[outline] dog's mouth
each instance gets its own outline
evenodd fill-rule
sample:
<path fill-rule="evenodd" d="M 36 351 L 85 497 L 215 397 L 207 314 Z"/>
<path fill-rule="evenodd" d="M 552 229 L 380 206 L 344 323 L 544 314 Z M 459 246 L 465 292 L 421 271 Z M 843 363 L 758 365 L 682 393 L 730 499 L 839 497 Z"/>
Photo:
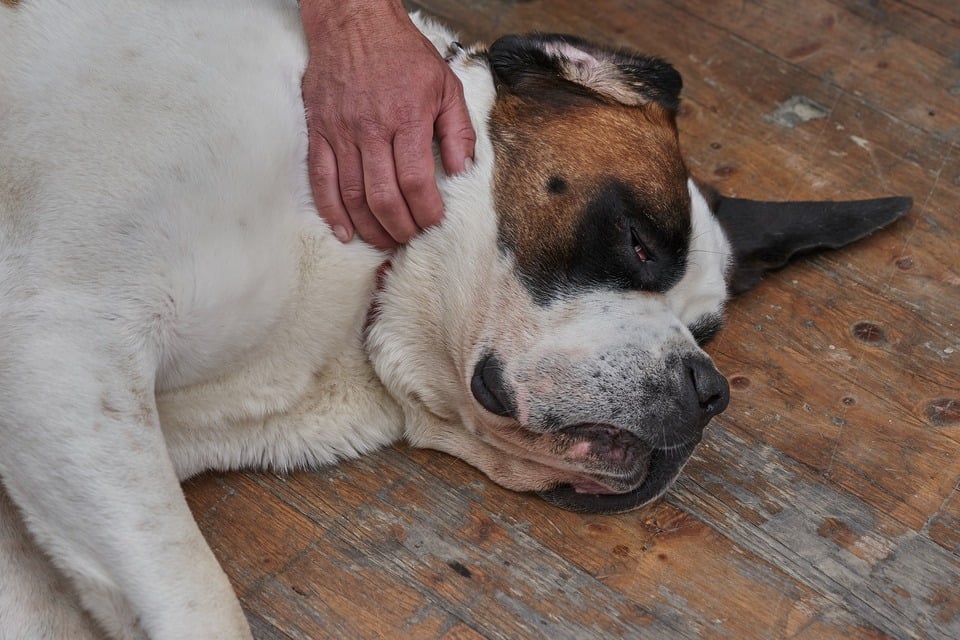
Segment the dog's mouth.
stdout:
<path fill-rule="evenodd" d="M 559 434 L 573 441 L 564 455 L 565 460 L 582 463 L 590 471 L 550 489 L 537 492 L 540 496 L 553 505 L 575 512 L 605 514 L 619 513 L 639 508 L 657 499 L 668 489 L 694 451 L 699 439 L 667 448 L 654 448 L 647 445 L 636 435 L 622 428 L 605 424 L 581 424 L 565 428 Z M 592 471 L 599 468 L 603 471 Z"/>
<path fill-rule="evenodd" d="M 701 434 L 687 441 L 666 447 L 652 445 L 630 430 L 606 423 L 581 423 L 550 432 L 535 431 L 515 424 L 487 430 L 488 442 L 504 454 L 551 471 L 553 482 L 545 488 L 533 490 L 549 503 L 567 510 L 584 513 L 607 514 L 620 513 L 640 508 L 663 495 L 682 470 L 700 440 Z M 516 482 L 510 482 L 511 488 L 523 490 Z M 496 472 L 490 477 L 504 484 Z"/>
<path fill-rule="evenodd" d="M 614 425 L 599 423 L 583 423 L 566 427 L 555 434 L 565 447 L 562 458 L 566 461 L 592 469 L 599 469 L 606 473 L 596 474 L 592 473 L 581 481 L 576 481 L 570 484 L 579 493 L 604 494 L 619 493 L 637 486 L 647 474 L 650 450 L 635 434 Z"/>
<path fill-rule="evenodd" d="M 559 428 L 538 428 L 522 423 L 518 406 L 525 405 L 505 379 L 502 362 L 493 353 L 487 353 L 475 364 L 470 381 L 470 392 L 485 412 L 498 418 L 487 423 L 482 437 L 500 451 L 539 468 L 541 473 L 525 477 L 521 472 L 508 483 L 515 489 L 527 484 L 536 486 L 537 493 L 552 504 L 573 511 L 591 513 L 618 513 L 638 508 L 660 497 L 679 474 L 701 437 L 703 424 L 696 429 L 679 429 L 687 435 L 683 440 L 671 442 L 667 435 L 675 430 L 667 428 L 659 442 L 653 442 L 637 433 L 641 431 L 603 422 L 583 422 Z M 493 469 L 503 468 L 495 463 L 489 463 Z M 672 437 L 683 438 L 678 432 Z"/>

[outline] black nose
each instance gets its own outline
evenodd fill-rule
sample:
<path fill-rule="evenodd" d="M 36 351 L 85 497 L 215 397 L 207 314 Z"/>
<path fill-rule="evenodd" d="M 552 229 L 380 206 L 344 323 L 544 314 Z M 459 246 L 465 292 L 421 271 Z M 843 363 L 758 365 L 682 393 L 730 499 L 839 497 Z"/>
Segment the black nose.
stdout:
<path fill-rule="evenodd" d="M 491 351 L 481 357 L 475 366 L 471 381 L 471 391 L 476 400 L 487 410 L 497 415 L 508 417 L 515 417 L 515 405 L 511 388 L 504 379 L 502 363 Z"/>
<path fill-rule="evenodd" d="M 690 388 L 685 395 L 689 398 L 695 398 L 698 405 L 699 422 L 705 425 L 708 420 L 724 411 L 729 403 L 729 386 L 725 377 L 718 372 L 711 361 L 707 358 L 702 356 L 694 356 L 685 359 Z"/>

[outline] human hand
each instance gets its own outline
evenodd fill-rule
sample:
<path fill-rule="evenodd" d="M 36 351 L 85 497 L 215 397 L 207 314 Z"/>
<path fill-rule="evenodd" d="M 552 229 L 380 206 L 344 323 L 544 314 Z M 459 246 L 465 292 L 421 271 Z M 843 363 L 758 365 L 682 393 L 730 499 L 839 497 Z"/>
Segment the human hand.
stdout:
<path fill-rule="evenodd" d="M 308 169 L 316 207 L 341 241 L 349 241 L 355 231 L 368 243 L 386 249 L 407 241 L 420 230 L 441 221 L 444 212 L 434 173 L 433 138 L 438 140 L 443 167 L 449 175 L 464 171 L 473 155 L 475 138 L 459 81 L 431 43 L 415 28 L 398 0 L 302 0 L 301 14 L 311 53 L 302 83 L 309 137 Z"/>

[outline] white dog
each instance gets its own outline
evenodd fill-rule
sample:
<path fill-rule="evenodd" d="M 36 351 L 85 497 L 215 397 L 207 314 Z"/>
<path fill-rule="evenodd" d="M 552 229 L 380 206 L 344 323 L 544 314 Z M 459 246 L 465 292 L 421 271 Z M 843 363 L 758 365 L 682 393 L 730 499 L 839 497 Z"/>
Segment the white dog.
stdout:
<path fill-rule="evenodd" d="M 564 36 L 506 37 L 487 47 L 461 48 L 444 28 L 418 21 L 461 79 L 478 137 L 474 167 L 462 177 L 438 176 L 447 218 L 392 256 L 389 270 L 381 268 L 386 256 L 361 243 L 339 244 L 314 210 L 305 170 L 306 138 L 300 79 L 308 55 L 294 1 L 6 0 L 0 5 L 0 478 L 0 636 L 71 639 L 106 632 L 113 638 L 242 638 L 250 633 L 230 585 L 191 518 L 178 481 L 207 469 L 311 467 L 362 454 L 400 438 L 461 457 L 507 488 L 537 492 L 565 508 L 606 513 L 638 507 L 661 495 L 680 471 L 710 418 L 727 406 L 727 384 L 700 347 L 719 328 L 725 299 L 798 251 L 845 244 L 898 217 L 910 206 L 906 198 L 848 204 L 774 206 L 709 196 L 689 179 L 680 155 L 675 124 L 681 81 L 675 70 L 660 60 L 605 49 Z M 64 576 L 73 593 L 56 591 Z"/>

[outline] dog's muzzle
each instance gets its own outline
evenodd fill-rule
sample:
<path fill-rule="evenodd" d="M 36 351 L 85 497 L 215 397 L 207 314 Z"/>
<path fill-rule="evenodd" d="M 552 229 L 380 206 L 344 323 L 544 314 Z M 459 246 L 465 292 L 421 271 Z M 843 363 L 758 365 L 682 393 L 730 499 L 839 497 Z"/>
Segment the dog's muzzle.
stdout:
<path fill-rule="evenodd" d="M 645 400 L 585 393 L 585 397 L 599 397 L 596 421 L 564 424 L 562 418 L 555 424 L 526 425 L 518 413 L 517 391 L 509 383 L 501 360 L 491 351 L 481 357 L 475 365 L 470 385 L 475 400 L 487 411 L 497 416 L 515 419 L 524 429 L 553 438 L 556 444 L 558 470 L 567 469 L 572 463 L 580 468 L 583 478 L 538 493 L 549 502 L 568 510 L 593 513 L 617 513 L 638 508 L 662 495 L 680 472 L 702 437 L 703 430 L 712 418 L 725 410 L 729 401 L 729 385 L 707 356 L 699 353 L 676 357 L 671 368 L 673 382 L 658 390 L 658 395 L 670 395 L 670 401 L 658 404 L 659 411 L 645 407 L 636 408 Z M 617 413 L 644 417 L 634 425 L 610 418 Z"/>

